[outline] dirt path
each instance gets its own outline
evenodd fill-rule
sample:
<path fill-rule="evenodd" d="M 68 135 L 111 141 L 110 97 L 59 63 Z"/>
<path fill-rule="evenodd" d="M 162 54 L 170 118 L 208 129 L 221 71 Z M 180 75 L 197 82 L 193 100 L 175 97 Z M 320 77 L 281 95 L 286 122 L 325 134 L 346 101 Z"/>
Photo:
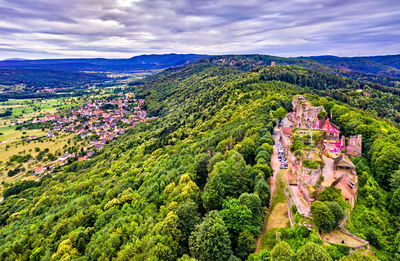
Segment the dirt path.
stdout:
<path fill-rule="evenodd" d="M 335 179 L 334 176 L 334 171 L 335 173 L 334 166 L 334 160 L 329 158 L 324 155 L 322 157 L 325 164 L 323 171 L 324 181 L 322 182 L 322 186 L 327 187 L 329 187 Z"/>
<path fill-rule="evenodd" d="M 264 226 L 261 233 L 259 238 L 257 239 L 257 243 L 256 252 L 260 251 L 262 244 L 262 240 L 266 232 L 272 228 L 277 226 L 273 224 L 273 220 L 277 220 L 282 219 L 280 215 L 282 211 L 273 211 L 278 210 L 286 209 L 286 204 L 281 205 L 282 203 L 277 204 L 271 212 L 272 201 L 276 196 L 277 179 L 280 168 L 280 162 L 278 156 L 278 150 L 276 144 L 280 142 L 280 132 L 275 127 L 273 136 L 275 143 L 273 147 L 273 153 L 271 157 L 271 166 L 273 171 L 273 175 L 269 179 L 269 183 L 271 194 L 269 208 L 264 222 Z"/>

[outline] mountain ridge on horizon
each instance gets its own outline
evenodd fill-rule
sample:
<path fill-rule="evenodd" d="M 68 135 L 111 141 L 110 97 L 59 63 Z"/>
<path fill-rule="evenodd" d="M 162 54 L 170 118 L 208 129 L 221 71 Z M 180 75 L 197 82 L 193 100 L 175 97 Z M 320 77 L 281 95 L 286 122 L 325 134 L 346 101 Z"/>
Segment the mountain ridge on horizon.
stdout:
<path fill-rule="evenodd" d="M 0 69 L 46 69 L 55 70 L 88 71 L 123 71 L 148 70 L 163 69 L 176 66 L 180 66 L 190 62 L 209 57 L 209 55 L 193 54 L 179 54 L 172 53 L 160 55 L 156 54 L 134 56 L 129 58 L 116 59 L 100 58 L 72 58 L 50 59 L 39 59 L 31 60 L 9 59 L 0 61 Z"/>
<path fill-rule="evenodd" d="M 124 58 L 116 58 L 94 57 L 81 57 L 67 58 L 69 57 L 61 58 L 42 58 L 34 59 L 15 57 L 8 58 L 0 60 L 0 62 L 11 61 L 38 61 L 61 60 L 130 60 L 135 58 L 144 57 L 151 57 L 149 56 L 158 57 L 175 55 L 178 56 L 184 56 L 188 55 L 199 56 L 205 56 L 209 57 L 214 56 L 225 56 L 238 55 L 245 56 L 258 55 L 275 57 L 279 57 L 291 59 L 296 59 L 319 58 L 366 58 L 389 57 L 400 57 L 400 53 L 396 54 L 379 55 L 353 56 L 340 56 L 331 54 L 319 55 L 314 55 L 286 56 L 282 56 L 266 54 L 256 54 L 258 53 L 250 54 L 218 54 L 214 55 L 210 54 L 185 53 L 179 53 L 171 52 L 173 53 L 155 54 L 154 53 L 135 55 L 130 57 Z"/>
<path fill-rule="evenodd" d="M 237 55 L 216 55 L 194 54 L 182 54 L 170 53 L 168 54 L 147 54 L 120 59 L 94 58 L 41 59 L 37 60 L 12 60 L 0 61 L 0 70 L 23 70 L 30 69 L 64 71 L 73 71 L 114 72 L 137 72 L 159 70 L 182 66 L 188 63 L 197 62 L 204 59 L 208 59 L 208 62 L 217 63 L 221 65 L 231 66 L 225 59 L 238 58 L 248 66 L 242 70 L 248 70 L 261 65 L 270 65 L 273 60 L 277 65 L 281 64 L 286 65 L 295 65 L 319 71 L 342 76 L 358 80 L 369 81 L 386 85 L 392 87 L 399 87 L 400 69 L 400 55 L 389 55 L 357 57 L 342 57 L 326 55 L 322 56 L 297 57 L 289 58 L 276 56 L 255 54 Z"/>

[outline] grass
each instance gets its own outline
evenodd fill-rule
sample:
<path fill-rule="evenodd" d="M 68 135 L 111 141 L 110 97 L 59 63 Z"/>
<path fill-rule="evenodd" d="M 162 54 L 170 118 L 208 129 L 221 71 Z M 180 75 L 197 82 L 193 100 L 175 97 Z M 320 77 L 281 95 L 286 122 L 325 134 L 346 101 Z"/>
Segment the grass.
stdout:
<path fill-rule="evenodd" d="M 6 161 L 13 155 L 21 155 L 30 154 L 35 158 L 39 152 L 35 152 L 36 147 L 40 148 L 41 151 L 47 148 L 49 149 L 49 152 L 54 154 L 58 151 L 62 153 L 64 152 L 64 145 L 68 145 L 68 140 L 74 136 L 74 134 L 64 134 L 51 139 L 47 138 L 42 142 L 38 141 L 31 141 L 21 145 L 21 142 L 12 142 L 0 144 L 0 157 L 1 161 L 0 166 L 0 183 L 3 181 L 7 183 L 12 183 L 18 180 L 34 179 L 38 177 L 34 176 L 30 176 L 25 173 L 19 176 L 9 177 L 7 175 L 8 170 L 13 169 L 18 165 L 17 163 L 12 166 L 6 166 Z M 44 162 L 37 164 L 28 161 L 28 162 L 21 164 L 26 170 L 30 170 L 37 166 L 47 164 Z M 0 185 L 0 194 L 4 188 L 3 185 Z M 6 145 L 10 146 L 6 151 Z"/>
<path fill-rule="evenodd" d="M 262 239 L 262 245 L 260 250 L 263 249 L 265 249 L 272 250 L 272 249 L 276 243 L 276 232 L 280 229 L 278 228 L 273 228 L 275 229 L 267 230 Z"/>
<path fill-rule="evenodd" d="M 339 229 L 335 229 L 329 233 L 321 233 L 321 237 L 325 240 L 336 244 L 342 244 L 346 245 L 350 247 L 356 247 L 364 244 L 361 241 L 357 240 L 346 234 L 340 230 Z M 344 243 L 341 242 L 344 240 Z"/>
<path fill-rule="evenodd" d="M 22 138 L 20 137 L 23 136 L 41 136 L 46 134 L 46 132 L 45 132 L 40 129 L 34 129 L 30 130 L 26 129 L 19 131 L 15 130 L 16 126 L 2 126 L 4 127 L 0 127 L 0 132 L 4 134 L 0 136 L 0 141 L 14 141 Z M 4 144 L 0 144 L 0 147 L 5 146 L 7 146 Z M 27 132 L 24 135 L 23 132 Z"/>
<path fill-rule="evenodd" d="M 276 178 L 276 189 L 274 193 L 274 195 L 272 195 L 271 207 L 271 211 L 273 210 L 275 206 L 279 203 L 285 203 L 286 201 L 286 196 L 284 192 L 284 187 L 285 189 L 286 184 L 283 179 L 287 178 L 287 171 L 289 170 L 281 170 L 278 172 L 278 176 Z"/>
<path fill-rule="evenodd" d="M 288 217 L 287 208 L 287 204 L 285 203 L 278 203 L 271 212 L 268 218 L 266 231 L 276 228 L 286 227 L 289 221 Z"/>
<path fill-rule="evenodd" d="M 271 249 L 275 243 L 275 233 L 278 229 L 283 227 L 287 227 L 289 222 L 287 211 L 286 194 L 285 196 L 284 189 L 287 183 L 283 181 L 287 179 L 287 174 L 288 170 L 280 170 L 276 178 L 276 188 L 272 197 L 270 209 L 266 222 L 265 221 L 264 233 L 261 237 L 261 249 Z"/>

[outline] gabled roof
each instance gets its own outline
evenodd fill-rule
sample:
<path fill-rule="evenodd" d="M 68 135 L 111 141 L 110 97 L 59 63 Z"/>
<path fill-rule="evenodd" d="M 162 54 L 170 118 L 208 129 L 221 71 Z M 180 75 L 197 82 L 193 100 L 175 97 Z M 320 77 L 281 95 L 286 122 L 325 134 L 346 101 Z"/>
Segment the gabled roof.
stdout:
<path fill-rule="evenodd" d="M 42 172 L 43 170 L 43 166 L 40 166 L 36 168 L 35 171 L 36 172 Z"/>
<path fill-rule="evenodd" d="M 338 166 L 339 165 L 343 166 L 344 165 L 355 169 L 355 167 L 351 160 L 344 154 L 342 154 L 334 160 L 334 167 Z"/>
<path fill-rule="evenodd" d="M 281 128 L 284 134 L 288 135 L 289 134 L 292 132 L 293 128 L 289 127 L 282 126 Z"/>
<path fill-rule="evenodd" d="M 333 182 L 332 182 L 331 186 L 334 187 L 338 185 L 342 180 L 344 176 L 343 174 L 341 177 L 337 179 Z"/>
<path fill-rule="evenodd" d="M 350 194 L 352 196 L 354 196 L 356 192 L 356 186 L 349 178 L 347 174 L 343 174 L 340 178 L 336 179 L 331 185 L 332 187 L 336 187 L 340 189 L 340 187 L 341 187 L 346 190 L 346 192 Z M 342 194 L 344 193 L 342 190 Z M 342 186 L 337 186 L 340 185 Z"/>
<path fill-rule="evenodd" d="M 333 130 L 331 131 L 339 133 L 339 130 L 340 128 L 334 124 L 330 122 L 329 118 L 327 118 L 325 119 L 320 121 L 319 126 L 320 129 L 325 129 L 323 128 L 327 125 L 331 125 L 333 128 Z"/>

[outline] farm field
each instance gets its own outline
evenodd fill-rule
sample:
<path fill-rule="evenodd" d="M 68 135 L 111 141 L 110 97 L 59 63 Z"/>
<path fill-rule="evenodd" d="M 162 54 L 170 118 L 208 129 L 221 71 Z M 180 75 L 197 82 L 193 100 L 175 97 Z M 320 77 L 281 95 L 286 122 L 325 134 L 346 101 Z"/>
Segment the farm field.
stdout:
<path fill-rule="evenodd" d="M 61 99 L 10 99 L 10 100 L 3 102 L 0 103 L 0 110 L 4 111 L 8 109 L 12 109 L 13 113 L 11 117 L 14 116 L 18 116 L 24 114 L 28 114 L 37 111 L 45 111 L 47 110 L 56 108 L 62 105 Z"/>
<path fill-rule="evenodd" d="M 63 99 L 11 99 L 4 102 L 0 102 L 0 112 L 3 112 L 7 110 L 12 109 L 12 115 L 4 118 L 0 118 L 0 141 L 14 141 L 21 138 L 21 136 L 33 136 L 31 135 L 39 136 L 45 134 L 45 132 L 38 130 L 30 130 L 16 131 L 16 127 L 15 123 L 18 121 L 25 121 L 30 120 L 37 117 L 41 117 L 45 115 L 51 114 L 52 115 L 56 113 L 58 109 L 60 109 L 75 106 L 83 102 L 83 100 L 79 98 Z"/>
<path fill-rule="evenodd" d="M 12 163 L 8 167 L 6 162 L 14 155 L 22 155 L 30 154 L 34 159 L 39 153 L 39 151 L 35 151 L 39 148 L 41 152 L 48 148 L 48 153 L 55 155 L 59 154 L 64 152 L 65 147 L 71 144 L 77 145 L 81 145 L 84 141 L 71 141 L 74 135 L 65 133 L 61 135 L 53 138 L 45 138 L 45 140 L 34 140 L 27 142 L 22 143 L 21 141 L 17 142 L 13 142 L 0 144 L 0 184 L 0 194 L 4 188 L 4 183 L 12 183 L 18 180 L 23 180 L 36 179 L 38 176 L 26 174 L 27 171 L 31 170 L 40 165 L 46 165 L 52 161 L 46 160 L 39 163 L 34 163 L 35 161 L 31 160 L 25 163 L 21 163 L 20 167 L 27 169 L 22 174 L 18 174 L 14 176 L 10 177 L 7 174 L 8 170 L 15 168 L 18 163 Z"/>
<path fill-rule="evenodd" d="M 41 136 L 46 134 L 46 132 L 45 132 L 40 129 L 33 129 L 31 130 L 27 129 L 19 131 L 20 130 L 16 130 L 16 126 L 5 126 L 3 125 L 0 129 L 0 133 L 4 133 L 0 136 L 0 141 L 3 142 L 10 142 L 15 141 L 21 139 L 22 136 Z M 0 144 L 0 146 L 3 145 L 5 144 Z"/>

